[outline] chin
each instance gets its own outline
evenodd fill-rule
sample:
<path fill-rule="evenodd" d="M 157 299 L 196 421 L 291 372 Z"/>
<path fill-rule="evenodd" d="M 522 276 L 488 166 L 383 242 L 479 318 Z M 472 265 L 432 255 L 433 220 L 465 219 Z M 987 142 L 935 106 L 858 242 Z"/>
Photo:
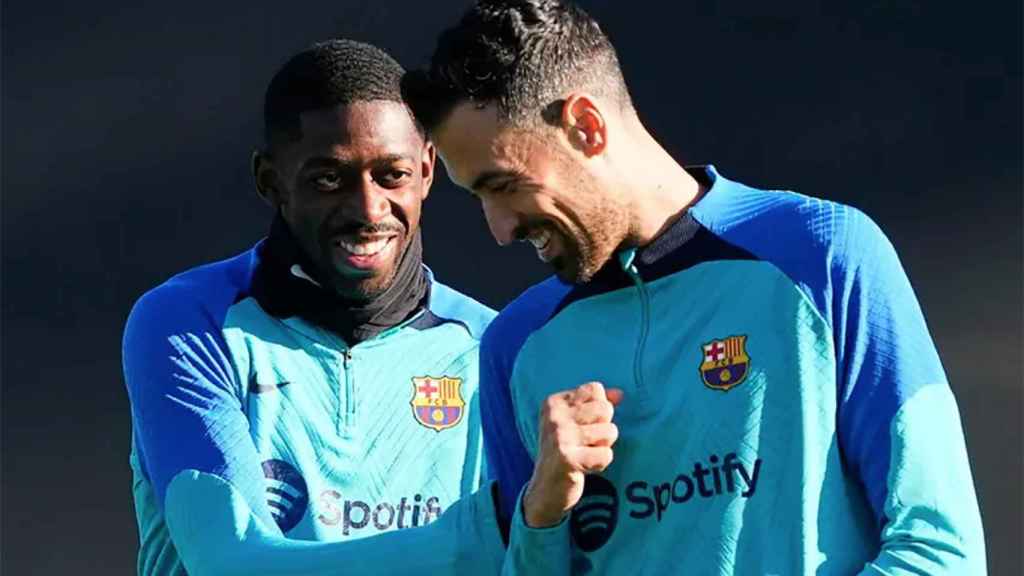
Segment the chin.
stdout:
<path fill-rule="evenodd" d="M 374 276 L 359 278 L 344 278 L 338 283 L 339 293 L 348 298 L 359 300 L 369 300 L 383 293 L 391 285 L 392 275 L 386 276 Z"/>
<path fill-rule="evenodd" d="M 574 284 L 580 284 L 585 283 L 590 280 L 590 275 L 584 274 L 578 262 L 570 262 L 562 258 L 557 258 L 551 263 L 555 274 L 563 283 Z"/>

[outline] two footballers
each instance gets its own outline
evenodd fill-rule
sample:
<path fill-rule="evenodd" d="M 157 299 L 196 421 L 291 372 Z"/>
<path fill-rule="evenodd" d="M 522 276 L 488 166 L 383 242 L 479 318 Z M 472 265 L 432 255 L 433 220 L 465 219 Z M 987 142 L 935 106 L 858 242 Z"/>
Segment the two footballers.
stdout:
<path fill-rule="evenodd" d="M 729 180 L 712 167 L 682 167 L 639 123 L 611 45 L 595 21 L 577 7 L 551 0 L 479 3 L 440 38 L 429 72 L 406 79 L 406 99 L 430 134 L 455 182 L 477 194 L 496 241 L 530 240 L 559 276 L 530 289 L 491 323 L 479 348 L 479 394 L 488 464 L 500 492 L 497 523 L 511 528 L 504 568 L 520 573 L 982 574 L 985 570 L 982 531 L 957 411 L 917 302 L 889 242 L 867 217 L 851 208 L 795 194 L 759 190 Z M 314 53 L 327 100 L 309 84 L 295 84 L 291 121 L 276 122 L 268 92 L 268 128 L 291 153 L 270 147 L 256 161 L 258 186 L 280 215 L 268 240 L 238 259 L 178 277 L 140 301 L 126 332 L 126 375 L 132 396 L 143 549 L 151 546 L 149 565 L 176 569 L 175 549 L 191 573 L 343 573 L 350 571 L 494 572 L 502 560 L 489 489 L 458 502 L 435 525 L 341 544 L 298 541 L 344 539 L 316 524 L 315 495 L 338 493 L 352 513 L 358 501 L 381 521 L 414 486 L 465 496 L 479 486 L 479 418 L 470 400 L 476 379 L 476 340 L 490 314 L 424 275 L 416 282 L 418 208 L 431 181 L 434 151 L 392 92 L 349 96 L 331 81 L 341 65 Z M 468 400 L 464 420 L 427 441 L 386 416 L 387 386 L 404 386 L 440 364 L 462 383 Z M 381 441 L 400 449 L 386 462 L 371 452 Z M 431 554 L 403 559 L 398 552 L 429 543 Z M 390 131 L 404 134 L 405 147 L 379 142 Z M 404 359 L 397 363 L 373 352 L 390 346 Z"/>

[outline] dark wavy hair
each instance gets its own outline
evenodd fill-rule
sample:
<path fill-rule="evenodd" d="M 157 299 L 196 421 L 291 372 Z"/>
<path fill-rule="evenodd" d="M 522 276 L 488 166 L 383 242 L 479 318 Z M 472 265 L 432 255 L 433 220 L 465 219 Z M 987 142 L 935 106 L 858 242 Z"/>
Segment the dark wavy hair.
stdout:
<path fill-rule="evenodd" d="M 482 105 L 495 103 L 503 120 L 524 124 L 555 121 L 548 113 L 567 91 L 581 89 L 613 100 L 630 109 L 632 105 L 614 48 L 596 21 L 581 8 L 567 0 L 481 0 L 465 13 L 457 25 L 441 33 L 428 70 L 409 73 L 403 81 L 403 97 L 428 132 L 442 122 L 456 105 L 466 100 Z"/>
<path fill-rule="evenodd" d="M 289 141 L 300 140 L 302 136 L 299 116 L 304 112 L 339 105 L 378 100 L 402 102 L 401 83 L 405 69 L 383 50 L 369 44 L 343 39 L 334 39 L 315 44 L 289 59 L 273 77 L 266 91 L 264 103 L 264 138 L 268 147 Z M 416 127 L 423 134 L 422 128 L 417 122 Z"/>

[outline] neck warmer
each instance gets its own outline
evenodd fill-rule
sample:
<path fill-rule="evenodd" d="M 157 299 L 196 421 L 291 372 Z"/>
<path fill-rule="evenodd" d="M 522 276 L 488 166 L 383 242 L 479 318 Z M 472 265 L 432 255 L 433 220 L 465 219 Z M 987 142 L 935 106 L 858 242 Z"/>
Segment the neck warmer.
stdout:
<path fill-rule="evenodd" d="M 429 282 L 426 271 L 422 264 L 422 239 L 418 230 L 400 257 L 395 277 L 383 292 L 367 300 L 355 300 L 342 297 L 321 280 L 322 276 L 301 248 L 281 216 L 276 215 L 269 235 L 262 247 L 260 265 L 253 282 L 253 296 L 267 312 L 276 317 L 299 317 L 338 334 L 351 346 L 373 337 L 413 316 L 429 300 Z"/>

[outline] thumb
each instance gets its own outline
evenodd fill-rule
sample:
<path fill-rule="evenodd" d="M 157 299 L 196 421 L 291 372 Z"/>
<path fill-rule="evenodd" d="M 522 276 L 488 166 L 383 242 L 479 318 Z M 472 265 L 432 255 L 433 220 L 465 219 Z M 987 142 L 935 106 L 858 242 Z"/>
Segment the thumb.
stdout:
<path fill-rule="evenodd" d="M 623 390 L 618 388 L 608 388 L 606 391 L 606 397 L 614 406 L 618 406 L 621 402 L 624 396 Z"/>

